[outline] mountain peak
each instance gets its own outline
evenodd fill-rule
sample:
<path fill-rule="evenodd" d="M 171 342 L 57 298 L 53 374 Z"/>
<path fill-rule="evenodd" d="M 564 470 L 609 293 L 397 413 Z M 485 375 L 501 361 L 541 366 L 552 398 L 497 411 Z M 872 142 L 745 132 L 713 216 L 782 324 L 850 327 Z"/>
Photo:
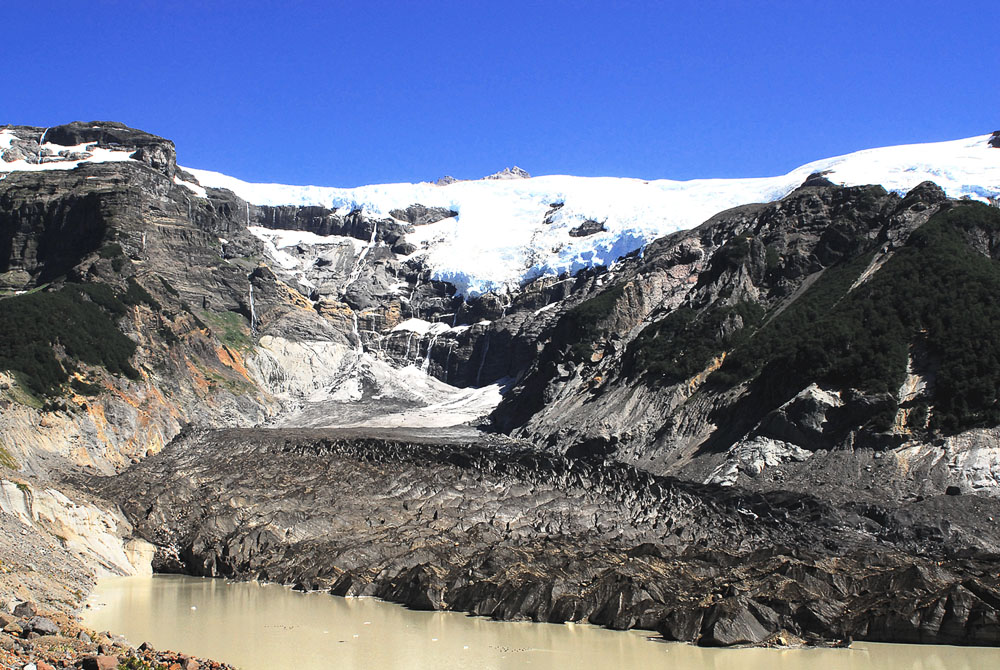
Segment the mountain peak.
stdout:
<path fill-rule="evenodd" d="M 506 167 L 500 171 L 484 177 L 485 180 L 491 180 L 526 179 L 532 177 L 529 173 L 516 165 L 512 167 Z"/>

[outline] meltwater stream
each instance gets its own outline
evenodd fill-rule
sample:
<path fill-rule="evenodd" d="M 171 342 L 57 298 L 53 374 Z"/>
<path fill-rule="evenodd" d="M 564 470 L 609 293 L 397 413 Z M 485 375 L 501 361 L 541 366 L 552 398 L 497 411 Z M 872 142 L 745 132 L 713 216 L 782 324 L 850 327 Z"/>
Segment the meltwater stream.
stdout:
<path fill-rule="evenodd" d="M 419 612 L 371 599 L 344 599 L 321 593 L 301 594 L 280 586 L 175 576 L 102 579 L 83 613 L 84 623 L 91 628 L 125 634 L 134 646 L 146 640 L 155 647 L 228 662 L 247 670 L 379 669 L 434 670 L 464 669 L 503 670 L 518 668 L 564 669 L 657 668 L 676 670 L 798 670 L 805 667 L 832 670 L 973 670 L 1000 667 L 1000 649 L 855 643 L 851 649 L 706 649 L 679 643 L 649 641 L 648 633 L 611 631 L 591 626 L 496 622 L 455 613 Z"/>

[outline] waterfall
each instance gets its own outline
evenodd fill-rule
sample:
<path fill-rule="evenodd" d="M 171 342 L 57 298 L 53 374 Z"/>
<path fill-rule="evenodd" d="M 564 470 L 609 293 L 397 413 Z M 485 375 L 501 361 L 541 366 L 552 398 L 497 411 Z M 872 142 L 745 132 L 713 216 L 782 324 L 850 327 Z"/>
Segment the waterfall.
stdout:
<path fill-rule="evenodd" d="M 485 364 L 490 342 L 489 335 L 488 331 L 485 337 L 485 341 L 480 363 L 478 368 L 475 386 L 480 386 L 480 380 L 483 368 Z"/>
<path fill-rule="evenodd" d="M 357 349 L 359 353 L 363 353 L 363 347 L 362 340 L 360 335 L 358 317 L 356 312 L 352 312 L 353 328 L 353 333 L 357 340 Z"/>
<path fill-rule="evenodd" d="M 408 335 L 407 342 L 406 350 L 404 356 L 404 361 L 408 362 L 411 344 L 413 333 L 411 330 Z"/>
<path fill-rule="evenodd" d="M 456 345 L 456 341 L 449 341 L 449 344 L 446 356 L 446 359 L 443 371 L 444 381 L 447 383 L 449 373 L 449 369 L 450 359 L 453 351 Z"/>
<path fill-rule="evenodd" d="M 431 357 L 431 353 L 436 342 L 439 336 L 434 334 L 429 342 L 425 357 L 421 367 L 421 369 L 424 373 L 428 373 Z"/>
<path fill-rule="evenodd" d="M 249 283 L 249 297 L 250 321 L 251 333 L 253 337 L 256 337 L 258 333 L 258 326 L 259 322 L 256 314 L 254 296 L 254 287 L 252 281 L 252 273 L 247 275 Z"/>
<path fill-rule="evenodd" d="M 376 245 L 376 241 L 378 228 L 377 221 L 374 221 L 370 240 L 368 244 L 360 253 L 354 267 L 348 277 L 348 281 L 344 285 L 343 290 L 345 290 L 358 279 L 365 259 L 371 250 Z"/>
<path fill-rule="evenodd" d="M 45 136 L 46 135 L 49 128 L 45 128 L 42 134 L 41 135 L 38 143 L 40 148 L 44 144 L 44 140 Z"/>
<path fill-rule="evenodd" d="M 414 318 L 419 318 L 417 309 L 414 305 L 413 300 L 414 295 L 420 284 L 419 275 L 418 275 L 413 288 L 410 293 L 408 300 L 409 305 L 411 310 L 411 316 Z"/>

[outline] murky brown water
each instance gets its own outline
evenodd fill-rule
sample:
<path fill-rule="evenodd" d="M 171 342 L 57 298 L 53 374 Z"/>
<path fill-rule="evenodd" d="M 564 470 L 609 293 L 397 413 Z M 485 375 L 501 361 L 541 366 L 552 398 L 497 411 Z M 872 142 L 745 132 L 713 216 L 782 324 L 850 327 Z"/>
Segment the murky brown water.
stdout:
<path fill-rule="evenodd" d="M 134 645 L 148 640 L 155 648 L 169 649 L 230 662 L 248 670 L 376 669 L 439 670 L 457 669 L 504 670 L 516 668 L 583 669 L 660 668 L 675 670 L 796 670 L 810 668 L 829 670 L 981 670 L 1000 667 L 1000 649 L 908 645 L 858 644 L 847 650 L 704 649 L 684 644 L 649 641 L 644 633 L 610 631 L 591 626 L 496 622 L 455 613 L 416 612 L 372 599 L 344 599 L 322 594 L 299 594 L 279 586 L 173 576 L 155 576 L 151 578 L 117 578 L 100 581 L 83 619 L 90 628 L 124 633 Z"/>

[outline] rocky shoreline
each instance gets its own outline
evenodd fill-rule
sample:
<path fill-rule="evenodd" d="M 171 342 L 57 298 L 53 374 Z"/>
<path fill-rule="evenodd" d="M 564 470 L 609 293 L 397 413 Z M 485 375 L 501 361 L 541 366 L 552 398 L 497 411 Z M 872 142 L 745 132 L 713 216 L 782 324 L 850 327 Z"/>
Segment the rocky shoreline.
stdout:
<path fill-rule="evenodd" d="M 107 632 L 96 632 L 80 625 L 76 618 L 54 610 L 47 610 L 26 600 L 16 604 L 11 613 L 0 613 L 0 667 L 19 670 L 55 670 L 59 668 L 79 668 L 87 670 L 235 670 L 234 666 L 175 652 L 155 649 L 145 642 L 134 648 L 123 638 Z"/>
<path fill-rule="evenodd" d="M 1000 578 L 995 574 L 1000 538 L 975 524 L 993 501 L 944 497 L 891 508 L 865 503 L 831 503 L 807 495 L 777 491 L 758 493 L 660 477 L 614 461 L 570 458 L 535 451 L 520 443 L 487 437 L 481 444 L 441 444 L 398 436 L 371 438 L 341 431 L 233 430 L 192 432 L 116 477 L 84 481 L 97 496 L 126 501 L 123 508 L 138 534 L 156 546 L 155 571 L 277 582 L 338 595 L 374 596 L 414 608 L 462 611 L 503 620 L 587 622 L 621 630 L 635 628 L 657 631 L 665 638 L 710 646 L 847 643 L 851 640 L 990 645 L 1000 645 Z"/>

